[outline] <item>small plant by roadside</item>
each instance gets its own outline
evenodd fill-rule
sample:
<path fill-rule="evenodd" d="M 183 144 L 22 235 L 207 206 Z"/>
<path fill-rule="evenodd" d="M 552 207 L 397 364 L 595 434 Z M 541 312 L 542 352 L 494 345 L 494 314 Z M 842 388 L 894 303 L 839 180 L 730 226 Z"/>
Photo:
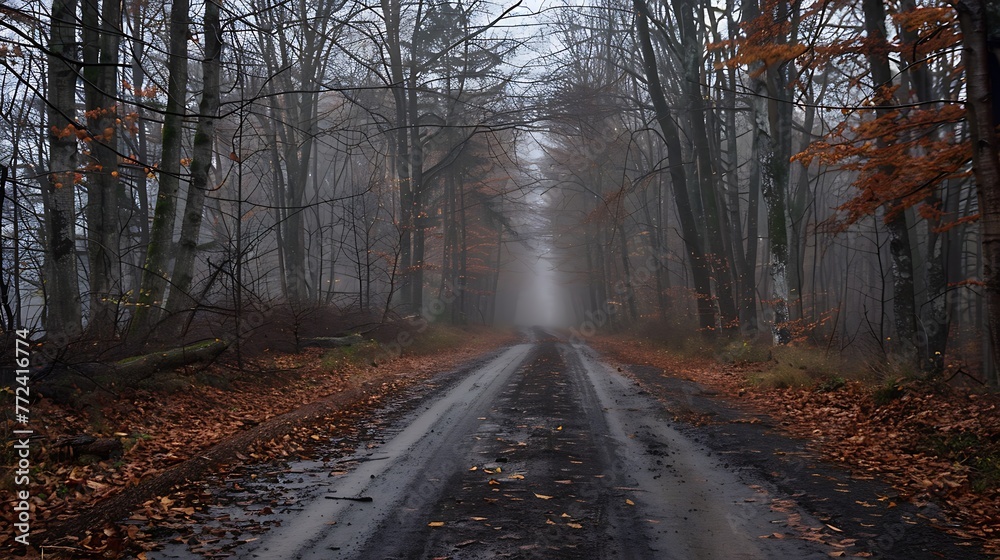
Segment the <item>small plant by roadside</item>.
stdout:
<path fill-rule="evenodd" d="M 330 349 L 325 352 L 322 358 L 322 366 L 327 369 L 334 369 L 346 366 L 359 366 L 370 365 L 379 352 L 379 344 L 372 340 L 367 340 L 361 343 L 343 347 Z"/>
<path fill-rule="evenodd" d="M 722 350 L 717 359 L 725 363 L 742 364 L 751 364 L 768 362 L 772 360 L 771 345 L 758 340 L 741 339 L 732 341 L 725 345 Z"/>
<path fill-rule="evenodd" d="M 889 379 L 880 387 L 875 390 L 872 395 L 872 400 L 876 406 L 882 407 L 903 396 L 904 392 L 899 379 Z"/>
<path fill-rule="evenodd" d="M 847 380 L 839 376 L 835 376 L 824 381 L 817 385 L 816 390 L 822 392 L 833 392 L 845 387 L 847 384 Z"/>
<path fill-rule="evenodd" d="M 764 343 L 748 343 L 744 341 L 742 345 L 749 350 L 740 355 L 743 359 L 733 360 L 733 364 L 755 366 L 755 370 L 747 373 L 747 381 L 750 385 L 771 389 L 800 388 L 813 388 L 820 391 L 833 391 L 844 386 L 849 379 L 857 379 L 860 375 L 852 370 L 844 358 L 829 355 L 821 349 L 805 346 L 791 345 L 780 347 L 774 347 Z M 730 343 L 727 348 L 734 346 L 739 343 Z M 766 353 L 767 359 L 760 359 Z"/>

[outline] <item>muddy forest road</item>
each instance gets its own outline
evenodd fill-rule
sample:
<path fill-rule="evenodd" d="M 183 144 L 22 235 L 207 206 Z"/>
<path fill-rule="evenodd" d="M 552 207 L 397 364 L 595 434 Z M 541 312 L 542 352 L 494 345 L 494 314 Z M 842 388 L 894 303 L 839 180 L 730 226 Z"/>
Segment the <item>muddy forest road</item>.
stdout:
<path fill-rule="evenodd" d="M 878 508 L 878 488 L 857 490 L 819 470 L 797 468 L 801 483 L 827 486 L 797 491 L 795 503 L 756 471 L 773 465 L 739 466 L 739 450 L 714 448 L 695 442 L 696 433 L 673 422 L 669 404 L 653 398 L 635 382 L 599 360 L 593 350 L 542 334 L 530 342 L 512 346 L 416 403 L 395 419 L 378 444 L 363 445 L 349 460 L 295 463 L 277 483 L 285 498 L 264 512 L 271 515 L 270 529 L 228 551 L 243 559 L 524 558 L 790 559 L 853 556 L 896 558 L 974 558 L 979 556 L 925 525 L 918 512 L 895 525 L 883 512 L 865 511 L 872 519 L 815 518 L 825 502 L 844 496 L 838 485 L 873 496 L 849 495 L 850 501 Z M 148 558 L 192 558 L 189 552 L 170 546 Z M 799 505 L 811 497 L 819 505 L 811 512 Z M 736 439 L 752 436 L 728 431 Z M 869 532 L 852 536 L 854 528 Z"/>

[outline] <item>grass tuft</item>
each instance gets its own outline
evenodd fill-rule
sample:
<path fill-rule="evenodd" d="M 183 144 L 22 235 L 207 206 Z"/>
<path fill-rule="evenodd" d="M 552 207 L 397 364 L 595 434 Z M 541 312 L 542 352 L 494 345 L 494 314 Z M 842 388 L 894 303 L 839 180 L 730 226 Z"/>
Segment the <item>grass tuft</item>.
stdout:
<path fill-rule="evenodd" d="M 764 388 L 779 389 L 805 387 L 812 386 L 816 381 L 804 371 L 796 368 L 775 367 L 770 370 L 749 376 L 749 380 L 751 384 Z"/>
<path fill-rule="evenodd" d="M 843 357 L 829 355 L 821 349 L 804 346 L 789 345 L 778 347 L 766 347 L 772 362 L 770 366 L 758 373 L 749 375 L 750 382 L 761 387 L 770 388 L 814 387 L 822 391 L 833 391 L 845 386 L 852 371 Z"/>
<path fill-rule="evenodd" d="M 769 342 L 758 340 L 744 340 L 735 340 L 725 345 L 722 350 L 719 356 L 719 360 L 725 363 L 738 364 L 742 365 L 767 362 L 773 359 L 772 346 Z"/>
<path fill-rule="evenodd" d="M 903 396 L 905 392 L 900 384 L 898 379 L 889 379 L 885 384 L 874 391 L 873 396 L 873 402 L 879 407 L 887 405 Z"/>

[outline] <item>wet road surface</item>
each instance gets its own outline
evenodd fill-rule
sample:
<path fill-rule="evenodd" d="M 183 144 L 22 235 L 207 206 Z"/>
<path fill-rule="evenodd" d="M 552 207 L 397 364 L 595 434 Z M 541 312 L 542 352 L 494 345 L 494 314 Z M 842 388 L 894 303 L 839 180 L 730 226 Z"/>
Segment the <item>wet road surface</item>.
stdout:
<path fill-rule="evenodd" d="M 722 415 L 734 415 L 685 386 L 681 400 L 655 399 L 632 380 L 601 361 L 590 348 L 543 335 L 528 343 L 515 345 L 432 390 L 408 398 L 408 405 L 369 424 L 370 438 L 351 455 L 331 453 L 313 460 L 292 462 L 266 476 L 240 478 L 243 515 L 238 532 L 210 520 L 224 519 L 232 525 L 240 509 L 231 505 L 205 517 L 202 534 L 237 534 L 224 548 L 224 556 L 246 559 L 530 558 L 645 559 L 805 559 L 860 555 L 888 558 L 973 558 L 972 550 L 953 547 L 930 551 L 920 538 L 939 535 L 932 529 L 903 527 L 906 539 L 894 538 L 894 543 L 911 542 L 904 556 L 900 547 L 878 550 L 827 523 L 831 518 L 823 511 L 867 503 L 842 493 L 847 483 L 827 483 L 829 493 L 813 487 L 806 496 L 796 479 L 784 474 L 778 484 L 766 481 L 784 467 L 779 463 L 750 464 L 767 454 L 785 461 L 785 450 L 774 453 L 755 448 L 755 441 L 774 438 L 753 423 L 723 423 L 720 436 L 746 430 L 732 442 L 673 422 L 676 406 L 716 407 Z M 147 558 L 197 558 L 183 542 L 149 554 Z M 811 462 L 803 462 L 791 475 L 822 485 Z M 669 379 L 643 370 L 636 376 L 648 387 Z M 811 499 L 820 520 L 796 505 Z M 859 528 L 882 526 L 858 517 Z"/>
<path fill-rule="evenodd" d="M 537 343 L 514 346 L 438 398 L 401 420 L 406 427 L 383 445 L 357 458 L 356 469 L 323 482 L 324 489 L 294 511 L 288 511 L 280 524 L 237 552 L 239 558 L 678 558 L 826 558 L 828 548 L 797 540 L 763 540 L 783 519 L 758 501 L 755 491 L 652 413 L 660 405 L 628 380 L 595 359 L 587 349 L 547 339 Z"/>

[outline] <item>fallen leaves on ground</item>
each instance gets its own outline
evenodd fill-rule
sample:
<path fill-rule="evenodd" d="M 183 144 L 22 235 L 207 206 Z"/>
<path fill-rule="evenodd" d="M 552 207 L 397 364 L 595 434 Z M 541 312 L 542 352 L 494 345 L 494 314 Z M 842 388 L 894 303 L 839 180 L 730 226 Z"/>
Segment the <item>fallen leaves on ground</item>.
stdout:
<path fill-rule="evenodd" d="M 937 503 L 953 520 L 933 519 L 941 527 L 959 537 L 980 539 L 989 554 L 1000 554 L 1000 491 L 995 480 L 983 482 L 983 475 L 1000 476 L 1000 455 L 1000 396 L 971 390 L 914 383 L 903 387 L 899 397 L 877 406 L 873 397 L 875 389 L 858 382 L 850 382 L 835 391 L 820 391 L 810 388 L 769 389 L 749 384 L 746 377 L 760 368 L 720 363 L 710 358 L 681 358 L 658 345 L 621 337 L 604 337 L 592 342 L 595 347 L 623 363 L 656 366 L 667 375 L 691 380 L 750 406 L 754 413 L 770 416 L 785 432 L 809 439 L 824 456 L 851 469 L 855 477 L 876 476 L 893 485 L 903 497 L 916 504 Z M 977 449 L 988 453 L 978 471 L 974 460 Z M 949 526 L 959 522 L 961 528 Z"/>
<path fill-rule="evenodd" d="M 167 392 L 138 389 L 117 389 L 118 398 L 109 398 L 83 412 L 43 397 L 32 405 L 33 428 L 37 438 L 32 444 L 31 504 L 34 534 L 48 521 L 73 516 L 145 478 L 155 476 L 168 467 L 191 458 L 233 434 L 310 403 L 359 385 L 366 388 L 367 396 L 355 405 L 373 406 L 407 386 L 511 341 L 512 334 L 472 329 L 459 346 L 430 355 L 400 357 L 377 366 L 338 362 L 334 368 L 324 366 L 325 349 L 311 348 L 296 354 L 271 355 L 246 363 L 248 373 L 236 373 L 220 364 L 198 372 L 201 378 L 225 379 L 225 389 L 195 382 L 195 375 L 180 376 L 191 381 L 184 389 Z M 302 452 L 317 441 L 353 429 L 349 421 L 324 427 L 300 426 L 280 439 L 256 443 L 233 459 L 245 462 L 258 462 Z M 82 434 L 121 438 L 124 448 L 123 456 L 82 465 L 50 446 L 59 436 Z M 187 502 L 172 508 L 173 498 L 164 495 L 142 505 L 132 520 L 157 524 L 182 523 L 204 507 Z M 114 534 L 103 534 L 99 530 L 77 543 L 76 551 L 116 557 L 124 542 L 142 540 L 144 533 L 119 534 L 116 528 Z M 9 508 L 0 513 L 0 549 L 13 545 L 13 512 Z M 0 489 L 0 501 L 11 503 L 15 499 L 10 487 Z M 3 427 L 9 435 L 15 426 L 8 420 Z"/>

